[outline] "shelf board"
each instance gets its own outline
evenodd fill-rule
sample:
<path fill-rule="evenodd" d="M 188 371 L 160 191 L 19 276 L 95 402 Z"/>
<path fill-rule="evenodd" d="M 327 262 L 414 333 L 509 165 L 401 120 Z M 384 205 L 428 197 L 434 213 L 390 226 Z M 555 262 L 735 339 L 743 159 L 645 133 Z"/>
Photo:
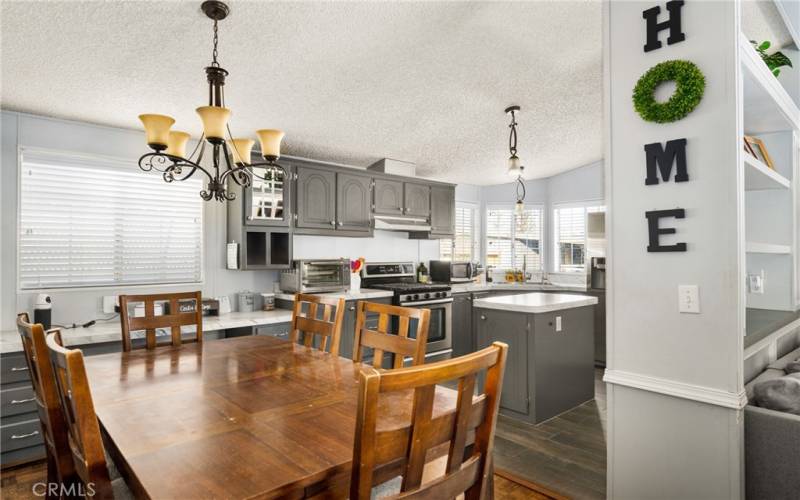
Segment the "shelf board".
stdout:
<path fill-rule="evenodd" d="M 742 152 L 742 156 L 745 164 L 745 190 L 749 191 L 762 190 L 785 189 L 791 189 L 791 182 L 780 174 L 746 152 Z"/>
<path fill-rule="evenodd" d="M 744 132 L 749 135 L 772 132 L 800 129 L 800 110 L 785 90 L 763 62 L 744 34 L 739 35 L 739 50 L 742 69 L 743 113 Z"/>
<path fill-rule="evenodd" d="M 774 254 L 791 254 L 792 250 L 790 245 L 782 245 L 765 243 L 755 242 L 746 242 L 746 252 L 749 253 Z"/>

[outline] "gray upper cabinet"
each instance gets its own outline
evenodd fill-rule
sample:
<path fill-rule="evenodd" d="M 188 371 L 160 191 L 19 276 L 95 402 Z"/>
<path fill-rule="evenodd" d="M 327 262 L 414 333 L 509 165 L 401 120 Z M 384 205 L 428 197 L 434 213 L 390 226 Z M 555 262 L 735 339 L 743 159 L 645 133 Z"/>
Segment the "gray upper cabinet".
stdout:
<path fill-rule="evenodd" d="M 455 188 L 452 186 L 431 186 L 431 233 L 437 235 L 453 235 L 455 232 Z"/>
<path fill-rule="evenodd" d="M 291 218 L 291 181 L 292 177 L 291 168 L 285 164 L 286 173 L 276 169 L 269 169 L 262 167 L 252 167 L 254 174 L 251 186 L 243 190 L 243 224 L 253 226 L 289 226 Z"/>
<path fill-rule="evenodd" d="M 407 183 L 404 184 L 404 215 L 424 217 L 426 218 L 430 216 L 431 206 L 431 187 L 427 184 Z"/>
<path fill-rule="evenodd" d="M 336 173 L 332 171 L 302 166 L 297 168 L 296 188 L 297 192 L 297 212 L 296 227 L 300 228 L 321 229 L 334 229 L 336 220 Z"/>
<path fill-rule="evenodd" d="M 336 181 L 337 186 L 336 201 L 337 229 L 349 231 L 369 231 L 371 224 L 371 178 L 368 176 L 338 173 Z"/>
<path fill-rule="evenodd" d="M 403 182 L 378 178 L 380 179 L 375 179 L 374 190 L 374 213 L 382 215 L 402 215 L 404 206 L 403 191 Z"/>

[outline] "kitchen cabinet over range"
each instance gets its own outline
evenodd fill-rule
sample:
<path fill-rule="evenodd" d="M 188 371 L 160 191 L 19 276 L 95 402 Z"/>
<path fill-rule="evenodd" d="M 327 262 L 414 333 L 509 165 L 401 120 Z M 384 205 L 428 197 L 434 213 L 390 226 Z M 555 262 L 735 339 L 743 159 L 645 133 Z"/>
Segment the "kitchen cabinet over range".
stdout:
<path fill-rule="evenodd" d="M 227 227 L 227 240 L 237 258 L 228 260 L 228 267 L 235 269 L 286 269 L 292 265 L 292 234 L 306 234 L 328 236 L 369 237 L 373 236 L 375 215 L 413 219 L 427 228 L 409 232 L 409 237 L 417 239 L 434 239 L 452 237 L 455 231 L 455 185 L 436 182 L 296 158 L 284 157 L 280 162 L 286 172 L 257 169 L 251 186 L 244 187 L 229 181 L 228 190 L 236 195 L 236 199 L 228 204 Z"/>

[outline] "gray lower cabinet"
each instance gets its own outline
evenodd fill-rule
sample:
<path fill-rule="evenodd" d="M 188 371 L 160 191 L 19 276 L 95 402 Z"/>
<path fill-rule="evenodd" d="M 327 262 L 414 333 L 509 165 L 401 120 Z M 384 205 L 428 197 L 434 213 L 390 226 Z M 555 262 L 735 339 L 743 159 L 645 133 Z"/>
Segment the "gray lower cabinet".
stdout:
<path fill-rule="evenodd" d="M 403 188 L 403 182 L 400 181 L 376 178 L 374 184 L 374 203 L 373 210 L 375 214 L 384 215 L 402 215 L 404 207 Z"/>
<path fill-rule="evenodd" d="M 452 319 L 452 338 L 453 358 L 474 352 L 475 349 L 472 325 L 472 297 L 469 292 L 453 294 Z"/>
<path fill-rule="evenodd" d="M 404 215 L 428 218 L 431 212 L 431 185 L 408 182 L 404 183 Z"/>
<path fill-rule="evenodd" d="M 296 192 L 297 216 L 295 224 L 297 228 L 320 229 L 335 229 L 336 215 L 336 175 L 334 171 L 303 166 L 297 168 Z"/>
<path fill-rule="evenodd" d="M 509 350 L 500 405 L 503 414 L 532 423 L 539 423 L 592 399 L 594 395 L 594 306 L 570 309 L 538 314 L 530 314 L 479 308 L 473 308 L 473 320 L 475 324 L 477 348 L 484 348 L 496 340 L 509 345 Z M 561 317 L 562 330 L 556 331 L 557 317 Z"/>
<path fill-rule="evenodd" d="M 355 351 L 354 347 L 357 306 L 360 301 L 347 301 L 343 323 L 340 345 L 339 355 L 342 357 L 352 359 Z M 368 316 L 366 322 L 367 328 L 373 329 L 377 328 L 377 316 Z M 367 302 L 386 304 L 391 304 L 391 297 L 370 299 Z M 370 362 L 371 356 L 365 356 L 364 361 Z"/>
<path fill-rule="evenodd" d="M 336 180 L 337 191 L 336 202 L 337 230 L 369 232 L 371 227 L 371 188 L 372 180 L 369 176 L 338 173 Z"/>
<path fill-rule="evenodd" d="M 259 326 L 255 330 L 255 335 L 267 335 L 285 340 L 289 340 L 291 325 L 290 321 L 289 322 L 281 323 Z"/>
<path fill-rule="evenodd" d="M 455 186 L 440 186 L 436 185 L 431 187 L 431 207 L 430 214 L 431 236 L 453 236 L 455 233 Z"/>

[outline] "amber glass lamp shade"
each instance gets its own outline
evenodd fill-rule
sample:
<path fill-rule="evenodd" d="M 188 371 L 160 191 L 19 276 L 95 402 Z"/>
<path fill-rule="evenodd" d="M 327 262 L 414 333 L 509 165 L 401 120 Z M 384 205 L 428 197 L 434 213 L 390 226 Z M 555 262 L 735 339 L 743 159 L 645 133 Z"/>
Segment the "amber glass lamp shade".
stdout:
<path fill-rule="evenodd" d="M 228 108 L 213 106 L 204 106 L 196 109 L 197 113 L 202 119 L 205 137 L 208 139 L 222 140 L 224 138 L 227 125 L 231 113 Z"/>
<path fill-rule="evenodd" d="M 175 120 L 171 117 L 165 115 L 153 114 L 143 114 L 138 116 L 144 126 L 146 134 L 146 142 L 151 148 L 158 151 L 167 148 L 169 141 L 170 127 L 174 124 Z"/>
<path fill-rule="evenodd" d="M 182 158 L 186 158 L 186 146 L 191 134 L 180 131 L 170 131 L 169 134 L 167 148 L 165 152 L 166 154 Z"/>
<path fill-rule="evenodd" d="M 280 150 L 281 142 L 285 134 L 283 131 L 275 129 L 261 129 L 256 132 L 260 140 L 262 156 L 273 161 L 280 157 Z"/>
<path fill-rule="evenodd" d="M 255 142 L 254 140 L 245 138 L 238 138 L 230 141 L 231 154 L 235 162 L 238 163 L 251 164 L 251 152 Z"/>

